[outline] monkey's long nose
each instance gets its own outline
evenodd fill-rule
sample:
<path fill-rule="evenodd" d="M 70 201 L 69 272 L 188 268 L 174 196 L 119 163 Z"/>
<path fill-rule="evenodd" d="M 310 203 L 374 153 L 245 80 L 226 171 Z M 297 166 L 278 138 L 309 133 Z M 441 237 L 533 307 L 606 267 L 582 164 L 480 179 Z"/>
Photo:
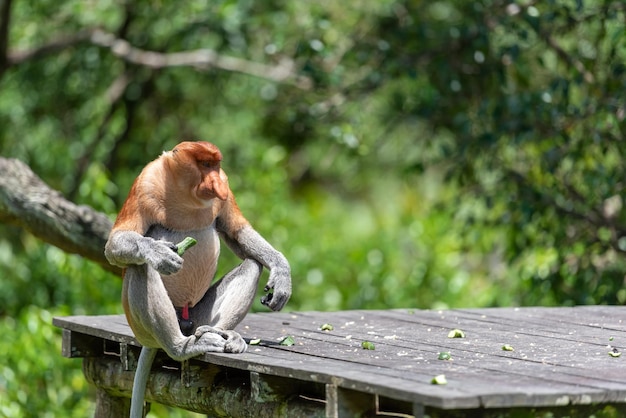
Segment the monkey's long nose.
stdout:
<path fill-rule="evenodd" d="M 220 178 L 219 173 L 212 174 L 210 176 L 212 189 L 215 194 L 217 198 L 224 201 L 228 198 L 229 191 L 228 187 L 222 179 Z"/>

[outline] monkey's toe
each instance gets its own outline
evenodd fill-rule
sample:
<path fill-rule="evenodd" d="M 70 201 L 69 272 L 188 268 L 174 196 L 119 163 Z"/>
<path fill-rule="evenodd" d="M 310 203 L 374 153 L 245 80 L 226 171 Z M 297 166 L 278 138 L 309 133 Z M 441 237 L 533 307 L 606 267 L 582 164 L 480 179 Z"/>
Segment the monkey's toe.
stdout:
<path fill-rule="evenodd" d="M 208 333 L 218 334 L 219 335 L 226 339 L 227 337 L 222 335 L 222 331 L 216 328 L 212 327 L 208 325 L 201 325 L 195 330 L 194 335 L 198 338 L 202 336 L 203 334 Z"/>
<path fill-rule="evenodd" d="M 224 347 L 224 353 L 244 353 L 247 349 L 247 345 L 244 339 L 237 332 L 233 331 L 224 331 L 228 336 L 227 340 Z"/>

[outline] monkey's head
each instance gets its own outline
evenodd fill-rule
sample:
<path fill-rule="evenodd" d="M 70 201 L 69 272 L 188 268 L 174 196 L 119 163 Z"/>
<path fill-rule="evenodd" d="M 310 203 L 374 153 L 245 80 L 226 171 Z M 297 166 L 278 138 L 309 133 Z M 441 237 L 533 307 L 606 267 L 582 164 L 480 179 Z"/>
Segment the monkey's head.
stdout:
<path fill-rule="evenodd" d="M 217 146 L 208 142 L 198 142 L 181 142 L 169 153 L 165 154 L 168 158 L 175 182 L 181 187 L 188 188 L 194 197 L 206 204 L 215 198 L 226 200 L 230 194 L 226 175 L 221 168 L 222 155 Z"/>

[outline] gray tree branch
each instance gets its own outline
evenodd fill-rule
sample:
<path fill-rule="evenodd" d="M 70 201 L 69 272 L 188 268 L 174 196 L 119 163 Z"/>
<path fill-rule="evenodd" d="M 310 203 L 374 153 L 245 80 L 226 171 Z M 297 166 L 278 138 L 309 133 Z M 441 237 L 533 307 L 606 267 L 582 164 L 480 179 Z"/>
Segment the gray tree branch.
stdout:
<path fill-rule="evenodd" d="M 155 69 L 182 66 L 189 66 L 202 70 L 213 68 L 240 73 L 280 83 L 292 85 L 300 89 L 309 90 L 312 86 L 312 79 L 297 74 L 293 60 L 283 57 L 277 65 L 270 65 L 230 56 L 222 55 L 211 49 L 202 49 L 180 52 L 165 53 L 143 50 L 135 47 L 125 40 L 118 37 L 114 34 L 100 29 L 86 29 L 69 36 L 57 39 L 36 48 L 20 51 L 10 51 L 7 55 L 7 67 L 18 65 L 26 61 L 39 58 L 56 53 L 67 48 L 86 42 L 104 48 L 109 49 L 111 53 L 126 62 Z"/>
<path fill-rule="evenodd" d="M 42 240 L 58 247 L 66 252 L 78 254 L 97 263 L 110 272 L 121 273 L 120 269 L 110 265 L 104 256 L 104 246 L 112 226 L 111 220 L 105 215 L 88 206 L 75 204 L 67 200 L 58 192 L 49 187 L 24 163 L 15 159 L 0 158 L 0 222 L 15 225 L 23 228 Z"/>

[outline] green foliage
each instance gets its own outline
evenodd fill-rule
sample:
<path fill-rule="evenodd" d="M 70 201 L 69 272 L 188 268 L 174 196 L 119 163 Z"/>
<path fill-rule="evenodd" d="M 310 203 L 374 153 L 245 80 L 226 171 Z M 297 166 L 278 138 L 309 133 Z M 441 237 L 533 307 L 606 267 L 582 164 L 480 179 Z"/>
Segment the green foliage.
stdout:
<path fill-rule="evenodd" d="M 0 380 L 0 416 L 10 417 L 45 416 L 57 416 L 61 413 L 69 417 L 88 417 L 93 407 L 85 398 L 85 394 L 93 391 L 89 389 L 80 369 L 73 360 L 61 358 L 47 354 L 52 352 L 61 353 L 60 333 L 51 325 L 52 315 L 50 311 L 31 305 L 16 318 L 5 316 L 0 322 L 0 331 L 3 336 L 4 358 Z M 57 314 L 70 314 L 69 310 L 58 310 Z M 48 405 L 41 404 L 43 398 Z"/>
<path fill-rule="evenodd" d="M 84 41 L 39 57 L 0 70 L 0 155 L 24 160 L 49 184 L 77 203 L 87 204 L 114 217 L 136 175 L 146 163 L 184 138 L 214 141 L 223 151 L 225 168 L 239 204 L 254 226 L 292 262 L 295 291 L 288 310 L 323 310 L 406 307 L 417 308 L 625 303 L 626 212 L 624 207 L 626 62 L 625 11 L 621 1 L 402 0 L 327 2 L 225 0 L 206 2 L 54 2 L 13 2 L 8 50 L 26 51 L 97 26 L 142 49 L 169 53 L 205 48 L 249 63 L 239 71 L 185 66 L 154 69 L 122 61 L 109 50 Z M 120 280 L 78 256 L 68 255 L 9 225 L 0 226 L 0 329 L 5 335 L 0 347 L 6 358 L 0 376 L 0 416 L 90 416 L 93 394 L 82 378 L 79 361 L 60 358 L 60 331 L 50 326 L 53 315 L 120 313 Z M 308 89 L 245 74 L 254 63 L 291 66 L 312 84 Z M 225 250 L 219 266 L 221 275 L 238 262 Z M 155 406 L 152 416 L 185 416 Z M 267 311 L 257 300 L 252 310 Z"/>

